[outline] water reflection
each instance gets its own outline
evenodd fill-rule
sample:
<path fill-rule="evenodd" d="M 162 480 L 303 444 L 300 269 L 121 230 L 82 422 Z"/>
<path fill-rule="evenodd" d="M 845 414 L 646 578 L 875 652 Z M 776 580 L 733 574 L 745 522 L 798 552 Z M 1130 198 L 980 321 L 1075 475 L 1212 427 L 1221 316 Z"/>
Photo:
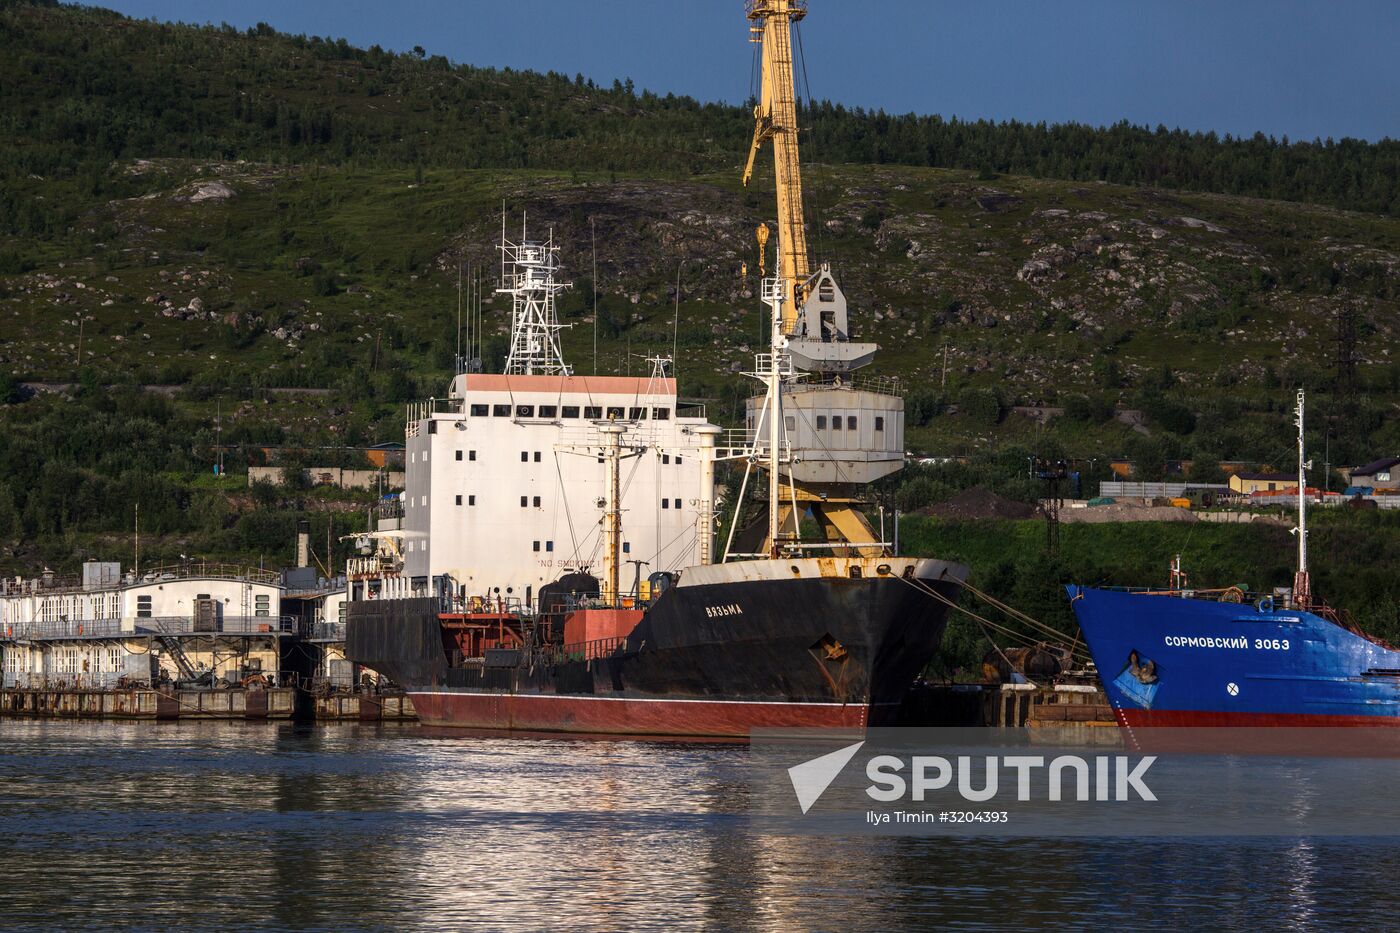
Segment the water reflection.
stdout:
<path fill-rule="evenodd" d="M 465 736 L 394 725 L 94 724 L 0 721 L 0 925 L 29 928 L 440 929 L 472 925 L 591 930 L 652 927 L 675 929 L 888 929 L 946 924 L 1012 926 L 1152 926 L 1210 920 L 1212 926 L 1296 928 L 1393 919 L 1397 848 L 1373 843 L 1266 841 L 1255 843 L 792 837 L 759 833 L 748 826 L 745 747 Z"/>

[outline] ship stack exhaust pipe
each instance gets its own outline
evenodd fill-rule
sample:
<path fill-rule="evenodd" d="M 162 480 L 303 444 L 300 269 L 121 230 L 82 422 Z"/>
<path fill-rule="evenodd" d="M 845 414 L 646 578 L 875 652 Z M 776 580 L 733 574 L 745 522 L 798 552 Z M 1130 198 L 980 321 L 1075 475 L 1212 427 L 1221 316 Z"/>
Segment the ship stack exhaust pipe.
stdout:
<path fill-rule="evenodd" d="M 310 532 L 310 521 L 305 519 L 300 519 L 297 523 L 296 568 L 303 568 L 308 567 L 310 562 L 309 550 Z"/>

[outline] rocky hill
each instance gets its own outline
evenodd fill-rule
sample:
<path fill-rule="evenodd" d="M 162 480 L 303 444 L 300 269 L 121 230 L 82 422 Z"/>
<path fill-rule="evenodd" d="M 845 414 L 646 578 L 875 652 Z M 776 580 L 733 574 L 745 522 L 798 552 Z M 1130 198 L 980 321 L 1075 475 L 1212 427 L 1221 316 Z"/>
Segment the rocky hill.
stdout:
<path fill-rule="evenodd" d="M 742 190 L 738 172 L 750 130 L 745 110 L 557 75 L 499 72 L 313 38 L 139 22 L 91 8 L 0 0 L 0 400 L 9 449 L 0 451 L 0 543 L 37 533 L 61 560 L 75 553 L 63 533 L 100 534 L 119 519 L 48 520 L 129 473 L 122 495 L 152 495 L 204 509 L 205 550 L 253 551 L 267 543 L 253 529 L 229 543 L 243 507 L 192 486 L 216 439 L 236 445 L 235 470 L 260 446 L 365 444 L 400 437 L 403 401 L 444 391 L 457 347 L 458 281 L 464 281 L 464 336 L 492 366 L 504 355 L 505 303 L 493 301 L 501 211 L 558 240 L 574 289 L 563 298 L 566 354 L 581 372 L 637 370 L 651 354 L 676 354 L 684 394 L 705 401 L 713 418 L 732 421 L 751 387 L 738 375 L 762 339 L 754 227 L 774 219 L 771 174 Z M 816 103 L 805 108 L 805 190 L 811 253 L 832 264 L 852 304 L 856 336 L 883 345 L 875 368 L 901 379 L 908 396 L 911 451 L 974 457 L 965 474 L 921 477 L 913 508 L 980 482 L 1025 499 L 1025 454 L 1132 458 L 1150 479 L 1189 459 L 1207 476 L 1216 459 L 1285 463 L 1291 443 L 1286 409 L 1298 384 L 1314 392 L 1314 442 L 1334 466 L 1400 450 L 1400 361 L 1394 360 L 1400 293 L 1400 146 L 1390 142 L 1293 143 L 1130 128 L 1030 127 L 872 114 Z M 143 400 L 111 385 L 158 387 L 160 404 Z M 111 451 L 143 444 L 139 468 Z M 484 294 L 478 327 L 472 294 Z"/>

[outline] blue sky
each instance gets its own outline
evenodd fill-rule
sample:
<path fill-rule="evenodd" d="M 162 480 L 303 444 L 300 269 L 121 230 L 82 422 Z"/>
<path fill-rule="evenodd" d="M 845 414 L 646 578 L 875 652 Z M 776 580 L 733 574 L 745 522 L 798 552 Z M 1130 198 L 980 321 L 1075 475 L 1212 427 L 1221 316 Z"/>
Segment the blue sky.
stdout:
<path fill-rule="evenodd" d="M 886 0 L 813 0 L 801 30 L 813 95 L 856 106 L 980 118 L 1111 123 L 1124 118 L 1140 124 L 1305 138 L 1322 137 L 1400 138 L 1400 0 Z M 248 26 L 263 20 L 283 31 L 344 37 L 354 44 L 406 50 L 418 45 L 458 62 L 585 74 L 602 83 L 630 76 L 639 87 L 737 103 L 749 95 L 751 54 L 740 0 L 350 0 L 100 0 L 100 4 L 134 16 Z"/>

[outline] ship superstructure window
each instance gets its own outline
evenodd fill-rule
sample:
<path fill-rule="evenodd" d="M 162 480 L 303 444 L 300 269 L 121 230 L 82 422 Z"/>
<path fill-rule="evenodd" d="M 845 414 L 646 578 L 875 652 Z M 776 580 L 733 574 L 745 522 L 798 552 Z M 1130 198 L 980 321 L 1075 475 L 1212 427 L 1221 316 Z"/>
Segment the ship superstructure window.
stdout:
<path fill-rule="evenodd" d="M 545 542 L 547 552 L 553 552 L 554 548 L 554 542 L 551 540 Z"/>
<path fill-rule="evenodd" d="M 538 540 L 533 541 L 532 550 L 535 552 L 541 552 L 541 542 Z"/>
<path fill-rule="evenodd" d="M 137 617 L 142 618 L 152 618 L 152 596 L 137 596 Z"/>
<path fill-rule="evenodd" d="M 485 404 L 472 404 L 470 407 L 470 415 L 473 417 L 486 417 L 489 413 L 489 406 Z"/>
<path fill-rule="evenodd" d="M 455 495 L 455 505 L 460 506 L 463 504 L 463 495 Z"/>
<path fill-rule="evenodd" d="M 785 425 L 785 429 L 790 432 L 794 432 L 796 428 L 795 421 L 795 416 L 785 416 L 784 419 Z"/>
<path fill-rule="evenodd" d="M 494 404 L 492 410 L 493 417 L 510 417 L 511 413 L 511 406 L 508 404 Z"/>
<path fill-rule="evenodd" d="M 556 418 L 558 415 L 558 406 L 552 405 L 540 405 L 538 411 L 540 418 Z"/>
<path fill-rule="evenodd" d="M 831 425 L 833 430 L 841 430 L 842 426 L 842 416 L 838 415 L 831 415 Z"/>
<path fill-rule="evenodd" d="M 529 462 L 529 453 L 526 451 L 521 451 L 520 458 L 521 462 Z"/>
<path fill-rule="evenodd" d="M 662 454 L 662 465 L 670 465 L 670 454 Z"/>
<path fill-rule="evenodd" d="M 533 455 L 533 461 L 537 463 L 541 463 L 542 453 L 539 451 L 535 451 Z"/>
<path fill-rule="evenodd" d="M 574 419 L 578 418 L 580 414 L 580 406 L 566 405 L 562 407 L 563 418 L 568 419 Z"/>
<path fill-rule="evenodd" d="M 669 499 L 665 498 L 661 498 L 661 509 L 669 509 Z"/>
<path fill-rule="evenodd" d="M 816 428 L 819 430 L 825 430 L 827 426 L 827 420 L 825 415 L 818 415 L 816 418 Z"/>
<path fill-rule="evenodd" d="M 584 406 L 584 419 L 602 419 L 602 406 Z"/>
<path fill-rule="evenodd" d="M 462 461 L 464 455 L 462 450 L 457 450 L 455 453 L 455 460 Z"/>
<path fill-rule="evenodd" d="M 856 416 L 847 416 L 847 430 L 857 430 L 858 425 Z"/>
<path fill-rule="evenodd" d="M 541 505 L 541 497 L 537 496 L 533 496 L 533 506 L 538 509 Z"/>
<path fill-rule="evenodd" d="M 683 458 L 681 455 L 677 455 L 675 459 L 676 465 L 683 465 Z"/>
<path fill-rule="evenodd" d="M 623 419 L 625 409 L 621 406 L 609 406 L 607 409 L 607 417 L 610 419 L 615 419 L 619 420 Z"/>
<path fill-rule="evenodd" d="M 881 416 L 876 416 L 875 419 L 875 427 L 874 425 L 876 431 L 884 431 L 884 418 Z"/>
<path fill-rule="evenodd" d="M 622 549 L 623 553 L 630 553 L 630 542 L 623 541 Z"/>
<path fill-rule="evenodd" d="M 524 508 L 528 507 L 528 496 L 520 496 L 520 507 Z"/>
<path fill-rule="evenodd" d="M 468 453 L 468 461 L 474 461 L 477 459 L 475 450 L 470 450 Z"/>
<path fill-rule="evenodd" d="M 476 502 L 476 498 L 475 495 L 468 495 L 468 506 L 475 506 Z"/>
<path fill-rule="evenodd" d="M 255 595 L 255 617 L 266 617 L 270 616 L 270 595 Z"/>
<path fill-rule="evenodd" d="M 527 418 L 534 417 L 535 407 L 532 405 L 516 405 L 516 417 Z"/>
<path fill-rule="evenodd" d="M 628 416 L 630 420 L 644 420 L 646 415 L 646 409 L 643 407 L 630 407 Z"/>
<path fill-rule="evenodd" d="M 666 407 L 652 408 L 652 418 L 655 420 L 668 420 L 670 416 L 670 409 Z"/>

